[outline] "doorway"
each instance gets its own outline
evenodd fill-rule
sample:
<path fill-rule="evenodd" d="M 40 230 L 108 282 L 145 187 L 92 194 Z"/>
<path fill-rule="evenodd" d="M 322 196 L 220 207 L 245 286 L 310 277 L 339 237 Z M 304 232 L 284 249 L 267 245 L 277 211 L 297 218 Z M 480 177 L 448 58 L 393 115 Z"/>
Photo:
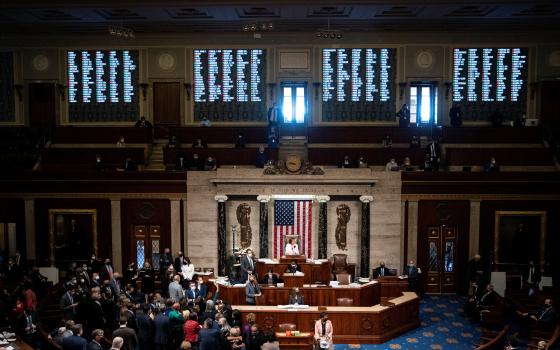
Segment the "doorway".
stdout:
<path fill-rule="evenodd" d="M 29 127 L 45 130 L 50 129 L 56 125 L 56 97 L 55 84 L 51 82 L 46 83 L 29 83 L 28 87 L 29 95 Z"/>
<path fill-rule="evenodd" d="M 164 138 L 168 137 L 169 127 L 177 126 L 181 125 L 181 84 L 178 82 L 155 82 L 153 85 L 153 112 L 155 135 L 156 138 Z"/>
<path fill-rule="evenodd" d="M 132 251 L 134 252 L 134 256 L 130 257 L 130 261 L 135 261 L 138 269 L 143 268 L 145 262 L 149 262 L 154 270 L 155 271 L 159 271 L 160 267 L 160 257 L 162 253 L 161 234 L 161 227 L 158 225 L 133 225 L 132 229 L 134 237 Z"/>
<path fill-rule="evenodd" d="M 428 227 L 427 238 L 428 236 L 427 266 L 426 292 L 439 294 L 446 293 L 455 293 L 457 288 L 455 276 L 457 261 L 457 228 L 453 226 L 440 225 L 438 226 L 432 226 Z"/>
<path fill-rule="evenodd" d="M 280 121 L 280 136 L 289 136 L 294 137 L 307 135 L 307 117 L 308 113 L 307 92 L 307 82 L 285 82 L 280 85 L 280 104 L 282 112 L 282 117 Z"/>
<path fill-rule="evenodd" d="M 412 82 L 410 88 L 410 123 L 420 126 L 426 126 L 437 125 L 437 82 Z"/>

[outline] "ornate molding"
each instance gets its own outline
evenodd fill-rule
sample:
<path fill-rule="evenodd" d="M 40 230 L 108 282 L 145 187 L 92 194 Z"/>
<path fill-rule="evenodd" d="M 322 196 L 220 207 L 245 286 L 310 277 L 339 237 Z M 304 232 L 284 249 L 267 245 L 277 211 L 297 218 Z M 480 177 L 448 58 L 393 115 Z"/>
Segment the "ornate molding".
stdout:
<path fill-rule="evenodd" d="M 224 195 L 217 195 L 213 198 L 217 201 L 220 202 L 224 202 L 228 200 L 228 196 Z"/>
<path fill-rule="evenodd" d="M 316 197 L 319 203 L 325 203 L 329 201 L 330 201 L 330 196 L 326 195 L 320 195 Z"/>
<path fill-rule="evenodd" d="M 257 201 L 259 201 L 261 203 L 267 203 L 271 200 L 271 196 L 269 195 L 258 195 L 257 197 Z"/>
<path fill-rule="evenodd" d="M 363 203 L 368 203 L 373 202 L 374 199 L 373 196 L 369 195 L 363 195 L 361 196 L 360 196 L 359 200 Z"/>

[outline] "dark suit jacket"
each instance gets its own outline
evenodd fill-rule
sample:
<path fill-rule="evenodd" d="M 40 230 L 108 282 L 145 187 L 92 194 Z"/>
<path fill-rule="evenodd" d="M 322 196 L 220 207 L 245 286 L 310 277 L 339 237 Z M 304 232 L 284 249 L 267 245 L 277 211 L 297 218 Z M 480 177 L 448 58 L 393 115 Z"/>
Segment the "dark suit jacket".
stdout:
<path fill-rule="evenodd" d="M 168 340 L 169 330 L 169 318 L 162 314 L 160 314 L 155 317 L 154 322 L 154 344 L 167 344 Z"/>
<path fill-rule="evenodd" d="M 533 270 L 534 268 L 533 275 L 533 283 L 538 283 L 541 281 L 541 277 L 540 266 L 534 265 L 533 266 Z M 527 282 L 529 282 L 528 279 L 529 279 L 530 271 L 531 266 L 527 266 L 524 270 L 523 273 L 523 280 Z"/>
<path fill-rule="evenodd" d="M 403 274 L 404 275 L 408 276 L 409 279 L 417 279 L 418 277 L 418 269 L 416 266 L 412 266 L 412 267 L 407 265 L 404 269 Z"/>
<path fill-rule="evenodd" d="M 87 324 L 89 330 L 100 329 L 104 329 L 105 323 L 103 309 L 101 302 L 90 299 L 87 305 Z"/>
<path fill-rule="evenodd" d="M 153 342 L 154 334 L 154 323 L 149 317 L 149 316 L 142 312 L 137 314 L 136 320 L 138 328 L 137 336 L 140 343 L 148 344 Z"/>
<path fill-rule="evenodd" d="M 271 278 L 270 278 L 268 273 L 264 276 L 263 283 L 265 284 L 269 284 L 269 280 L 271 279 L 272 281 L 270 283 L 275 284 L 279 282 L 279 279 L 274 273 Z"/>
<path fill-rule="evenodd" d="M 219 331 L 214 329 L 208 329 L 202 328 L 199 333 L 199 345 L 198 350 L 220 350 L 219 335 Z"/>
<path fill-rule="evenodd" d="M 197 289 L 194 290 L 194 291 L 189 288 L 186 292 L 186 298 L 190 300 L 189 301 L 190 303 L 192 299 L 195 299 L 200 296 L 199 290 Z"/>
<path fill-rule="evenodd" d="M 300 266 L 296 264 L 297 265 L 293 266 L 291 264 L 286 268 L 285 272 L 287 273 L 291 273 L 300 272 L 301 270 Z"/>
<path fill-rule="evenodd" d="M 132 328 L 126 327 L 118 327 L 112 334 L 113 338 L 118 336 L 123 338 L 124 342 L 122 348 L 120 349 L 127 350 L 135 350 L 138 344 L 138 340 L 137 336 L 135 332 Z"/>
<path fill-rule="evenodd" d="M 99 344 L 93 341 L 92 341 L 88 344 L 87 349 L 88 350 L 103 350 L 103 347 Z"/>
<path fill-rule="evenodd" d="M 87 350 L 87 341 L 83 338 L 79 336 L 73 335 L 63 339 L 62 344 L 62 346 L 63 350 Z"/>
<path fill-rule="evenodd" d="M 200 296 L 205 299 L 207 297 L 208 293 L 208 287 L 204 284 L 200 284 L 202 285 L 197 285 L 197 288 Z"/>
<path fill-rule="evenodd" d="M 109 276 L 109 272 L 106 264 L 103 264 L 100 269 L 100 274 L 99 272 L 100 277 L 100 281 L 101 283 L 105 280 L 110 280 Z M 113 272 L 114 274 L 114 268 L 112 268 Z"/>
<path fill-rule="evenodd" d="M 390 269 L 386 268 L 388 267 L 384 267 L 378 266 L 380 267 L 375 268 L 373 272 L 373 278 L 375 279 L 380 277 L 381 276 L 381 272 L 383 269 L 383 276 L 390 276 L 391 274 Z"/>
<path fill-rule="evenodd" d="M 288 304 L 292 305 L 298 303 L 296 304 L 303 305 L 304 303 L 304 298 L 302 294 L 298 294 L 296 295 L 290 295 L 289 297 Z"/>
<path fill-rule="evenodd" d="M 255 259 L 252 259 L 247 256 L 244 256 L 241 260 L 241 267 L 242 273 L 241 278 L 241 282 L 244 283 L 247 281 L 248 277 L 248 271 L 254 271 L 256 268 L 256 263 Z M 251 259 L 253 263 L 251 266 L 251 262 L 250 259 Z"/>

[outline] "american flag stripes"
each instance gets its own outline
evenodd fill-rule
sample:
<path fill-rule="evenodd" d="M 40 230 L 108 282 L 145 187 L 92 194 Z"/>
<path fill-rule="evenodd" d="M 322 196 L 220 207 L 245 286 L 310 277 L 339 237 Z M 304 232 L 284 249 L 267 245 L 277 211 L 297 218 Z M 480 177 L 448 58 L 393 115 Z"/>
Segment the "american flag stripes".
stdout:
<path fill-rule="evenodd" d="M 283 256 L 285 246 L 284 235 L 300 235 L 300 243 L 299 247 L 300 253 L 308 258 L 312 256 L 312 200 L 275 200 L 274 205 L 274 259 Z"/>

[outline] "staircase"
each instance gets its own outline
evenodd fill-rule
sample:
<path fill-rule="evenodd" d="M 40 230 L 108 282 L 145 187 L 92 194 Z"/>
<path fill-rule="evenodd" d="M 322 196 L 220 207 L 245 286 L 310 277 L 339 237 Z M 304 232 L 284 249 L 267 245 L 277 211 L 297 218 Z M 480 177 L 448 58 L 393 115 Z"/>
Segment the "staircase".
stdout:
<path fill-rule="evenodd" d="M 154 141 L 148 163 L 144 170 L 149 171 L 165 171 L 165 166 L 163 156 L 163 149 L 167 144 L 167 139 L 156 139 Z"/>

